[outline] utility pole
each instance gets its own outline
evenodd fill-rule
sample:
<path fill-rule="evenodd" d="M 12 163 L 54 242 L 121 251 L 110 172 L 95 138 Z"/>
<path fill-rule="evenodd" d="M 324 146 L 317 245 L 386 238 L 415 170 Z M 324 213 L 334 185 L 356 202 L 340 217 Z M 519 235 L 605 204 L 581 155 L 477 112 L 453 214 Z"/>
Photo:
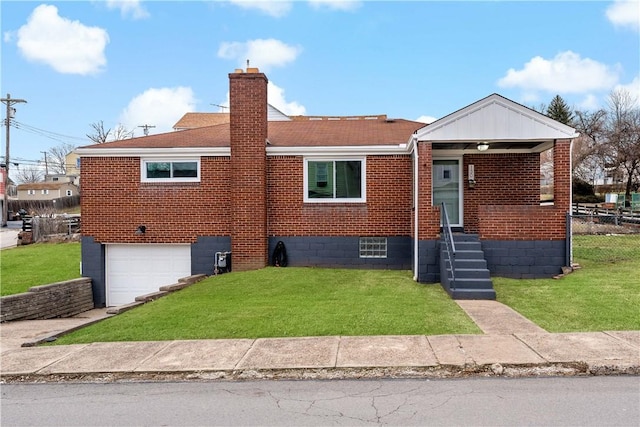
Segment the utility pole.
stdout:
<path fill-rule="evenodd" d="M 144 124 L 146 125 L 137 126 L 143 128 L 144 135 L 147 136 L 149 135 L 149 128 L 155 128 L 155 125 L 150 125 Z"/>
<path fill-rule="evenodd" d="M 2 225 L 3 227 L 7 225 L 8 209 L 8 197 L 9 175 L 10 153 L 10 122 L 14 115 L 15 115 L 16 109 L 11 106 L 17 103 L 26 103 L 27 101 L 23 99 L 12 99 L 9 93 L 6 98 L 1 98 L 0 101 L 6 105 L 6 140 L 5 163 L 5 184 L 3 205 L 2 218 Z"/>
<path fill-rule="evenodd" d="M 47 153 L 46 151 L 42 151 L 40 152 L 44 154 L 45 170 L 45 181 L 47 180 L 48 174 L 48 168 Z"/>

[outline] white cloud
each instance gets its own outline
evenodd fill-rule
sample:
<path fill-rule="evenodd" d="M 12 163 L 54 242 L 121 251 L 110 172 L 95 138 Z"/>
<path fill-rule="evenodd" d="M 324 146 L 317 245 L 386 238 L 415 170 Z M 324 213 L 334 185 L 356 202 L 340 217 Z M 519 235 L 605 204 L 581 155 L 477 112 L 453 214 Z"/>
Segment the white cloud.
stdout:
<path fill-rule="evenodd" d="M 257 10 L 273 17 L 279 18 L 288 14 L 292 7 L 292 2 L 283 0 L 230 0 L 230 3 L 247 10 L 251 10 L 252 9 Z"/>
<path fill-rule="evenodd" d="M 60 73 L 85 75 L 98 73 L 106 65 L 105 48 L 109 41 L 108 33 L 103 28 L 86 26 L 78 21 L 74 21 L 59 16 L 57 7 L 48 5 L 39 5 L 32 13 L 25 24 L 17 31 L 17 45 L 21 53 L 27 60 L 47 64 Z"/>
<path fill-rule="evenodd" d="M 352 11 L 357 9 L 362 6 L 362 2 L 357 0 L 309 0 L 309 3 L 313 8 L 318 9 L 324 8 L 332 10 L 345 11 Z"/>
<path fill-rule="evenodd" d="M 432 116 L 424 115 L 423 115 L 419 117 L 414 121 L 425 123 L 428 124 L 432 123 L 438 119 Z"/>
<path fill-rule="evenodd" d="M 268 103 L 289 116 L 304 115 L 306 114 L 306 108 L 302 105 L 295 101 L 287 101 L 285 98 L 285 90 L 279 87 L 270 81 L 268 84 Z"/>
<path fill-rule="evenodd" d="M 592 94 L 587 94 L 585 98 L 581 101 L 578 104 L 578 109 L 581 110 L 596 110 L 600 108 L 600 103 L 599 98 Z"/>
<path fill-rule="evenodd" d="M 246 64 L 246 59 L 250 60 L 250 67 L 259 67 L 263 72 L 273 67 L 283 66 L 295 60 L 302 50 L 301 47 L 288 45 L 276 39 L 257 39 L 244 42 L 222 42 L 217 53 L 220 58 L 237 60 L 240 68 L 243 68 Z"/>
<path fill-rule="evenodd" d="M 175 123 L 187 112 L 194 111 L 196 103 L 192 89 L 188 87 L 176 87 L 172 88 L 151 88 L 140 94 L 134 97 L 120 115 L 120 123 L 126 128 L 130 130 L 136 130 L 136 135 L 139 136 L 141 130 L 138 126 L 148 125 L 155 126 L 150 133 L 154 134 L 171 131 Z"/>
<path fill-rule="evenodd" d="M 509 69 L 504 77 L 497 82 L 500 87 L 518 87 L 526 91 L 536 91 L 540 90 L 552 93 L 581 93 L 594 90 L 610 90 L 618 81 L 620 70 L 620 65 L 610 66 L 588 58 L 581 58 L 579 54 L 570 51 L 566 51 L 558 54 L 550 60 L 537 56 L 528 61 L 521 70 Z"/>
<path fill-rule="evenodd" d="M 129 16 L 135 20 L 148 18 L 149 14 L 147 10 L 142 6 L 140 0 L 107 0 L 106 5 L 108 9 L 116 9 L 120 10 L 121 16 L 124 17 Z"/>
<path fill-rule="evenodd" d="M 606 15 L 609 21 L 616 27 L 627 27 L 638 32 L 640 29 L 640 2 L 637 0 L 617 0 L 606 9 Z"/>
<path fill-rule="evenodd" d="M 613 90 L 623 90 L 627 92 L 632 96 L 639 100 L 640 100 L 640 76 L 636 76 L 629 84 L 621 84 L 616 86 Z"/>

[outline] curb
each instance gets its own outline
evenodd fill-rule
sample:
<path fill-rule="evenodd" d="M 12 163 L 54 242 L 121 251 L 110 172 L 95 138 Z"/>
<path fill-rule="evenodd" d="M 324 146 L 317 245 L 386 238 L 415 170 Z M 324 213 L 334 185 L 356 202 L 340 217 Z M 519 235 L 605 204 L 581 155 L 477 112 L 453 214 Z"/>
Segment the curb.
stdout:
<path fill-rule="evenodd" d="M 230 370 L 159 372 L 153 371 L 54 374 L 13 374 L 0 376 L 0 384 L 19 383 L 46 383 L 50 382 L 77 383 L 161 382 L 212 381 L 249 381 L 272 380 L 339 380 L 372 379 L 423 379 L 427 380 L 472 378 L 522 378 L 626 375 L 633 376 L 640 375 L 640 365 L 609 365 L 601 363 L 572 362 L 570 363 L 551 363 L 528 365 L 493 364 L 489 365 L 440 365 L 433 367 L 382 367 L 360 368 L 301 368 Z"/>

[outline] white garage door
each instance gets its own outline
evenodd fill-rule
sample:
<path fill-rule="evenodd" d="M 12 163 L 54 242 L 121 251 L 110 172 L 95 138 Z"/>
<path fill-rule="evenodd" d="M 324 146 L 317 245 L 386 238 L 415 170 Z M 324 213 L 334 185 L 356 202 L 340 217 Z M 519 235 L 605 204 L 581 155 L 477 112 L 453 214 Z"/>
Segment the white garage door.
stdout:
<path fill-rule="evenodd" d="M 138 296 L 158 291 L 161 286 L 172 284 L 177 282 L 179 278 L 191 275 L 190 245 L 152 245 L 106 245 L 106 276 L 107 306 L 115 306 L 130 303 Z"/>

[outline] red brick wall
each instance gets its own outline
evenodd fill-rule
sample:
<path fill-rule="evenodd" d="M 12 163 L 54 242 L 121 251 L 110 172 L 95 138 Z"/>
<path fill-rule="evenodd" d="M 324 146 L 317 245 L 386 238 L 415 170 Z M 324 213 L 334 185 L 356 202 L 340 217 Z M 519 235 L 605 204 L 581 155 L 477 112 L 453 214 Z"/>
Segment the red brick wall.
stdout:
<path fill-rule="evenodd" d="M 229 74 L 230 84 L 230 96 L 231 190 L 232 246 L 234 270 L 241 271 L 266 267 L 268 259 L 266 181 L 267 100 L 267 79 L 264 74 L 255 72 Z"/>
<path fill-rule="evenodd" d="M 571 212 L 571 206 L 571 140 L 559 140 L 555 142 L 553 154 L 554 164 L 554 205 L 559 209 L 565 212 Z"/>
<path fill-rule="evenodd" d="M 536 153 L 526 154 L 483 154 L 465 155 L 463 159 L 464 225 L 465 232 L 477 233 L 479 229 L 479 207 L 485 205 L 533 205 L 538 206 L 540 202 L 540 155 Z M 474 164 L 476 185 L 473 189 L 468 187 L 468 164 Z"/>
<path fill-rule="evenodd" d="M 479 172 L 478 163 L 484 156 L 465 156 L 465 164 L 474 163 L 477 183 L 474 190 L 467 189 L 465 194 L 467 203 L 474 196 L 476 200 L 476 209 L 479 219 L 479 230 L 480 238 L 486 240 L 564 240 L 566 236 L 566 213 L 570 211 L 571 181 L 570 154 L 571 140 L 558 140 L 554 146 L 554 206 L 539 206 L 539 154 L 513 155 L 507 156 L 524 156 L 520 164 L 515 157 L 499 163 L 504 164 L 511 161 L 512 165 L 503 169 L 508 172 L 504 181 L 509 184 L 509 192 L 505 195 L 507 200 L 493 200 L 483 193 L 471 196 L 477 189 L 481 188 L 482 176 Z M 467 225 L 467 209 L 465 215 L 465 230 Z M 510 202 L 509 206 L 504 204 Z"/>
<path fill-rule="evenodd" d="M 367 190 L 366 188 L 367 203 L 304 203 L 303 189 L 304 185 L 303 166 L 304 159 L 300 156 L 269 156 L 268 161 L 268 191 L 269 197 L 268 218 L 269 236 L 411 236 L 412 198 L 411 156 L 367 156 L 366 163 Z"/>
<path fill-rule="evenodd" d="M 431 240 L 439 238 L 440 222 L 440 206 L 432 206 L 432 147 L 431 143 L 418 143 L 418 150 L 419 155 L 418 162 L 418 181 L 419 185 L 418 194 L 419 198 L 418 203 L 419 215 L 418 240 Z"/>
<path fill-rule="evenodd" d="M 494 205 L 483 205 L 479 207 L 478 214 L 480 219 L 479 228 L 479 237 L 483 240 L 565 240 L 566 221 L 565 211 L 554 206 Z"/>
<path fill-rule="evenodd" d="M 101 158 L 83 157 L 81 175 L 82 189 L 82 231 L 84 236 L 92 236 L 99 243 L 194 243 L 199 235 L 229 236 L 231 227 L 229 182 L 230 162 L 228 157 L 202 157 L 201 162 L 201 183 L 140 183 L 140 159 L 136 157 L 118 158 Z M 148 228 L 144 236 L 134 235 L 137 226 L 142 224 Z"/>

